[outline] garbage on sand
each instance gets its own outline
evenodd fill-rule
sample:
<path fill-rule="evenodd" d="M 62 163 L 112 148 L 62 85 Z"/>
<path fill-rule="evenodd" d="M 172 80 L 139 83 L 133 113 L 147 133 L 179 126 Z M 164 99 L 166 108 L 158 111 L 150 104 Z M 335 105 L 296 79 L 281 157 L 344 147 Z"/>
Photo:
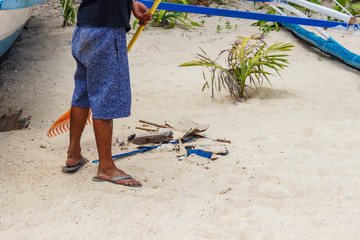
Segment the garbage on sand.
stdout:
<path fill-rule="evenodd" d="M 146 134 L 133 134 L 128 137 L 126 145 L 133 148 L 133 150 L 120 154 L 112 156 L 114 160 L 136 154 L 150 151 L 165 152 L 175 152 L 179 160 L 182 160 L 192 155 L 196 155 L 209 160 L 215 160 L 222 156 L 227 155 L 228 151 L 224 143 L 231 143 L 230 140 L 221 139 L 209 137 L 203 133 L 209 128 L 209 125 L 203 124 L 199 124 L 187 118 L 183 118 L 173 127 L 166 123 L 162 125 L 142 120 L 138 121 L 144 124 L 140 127 L 136 127 L 136 129 L 146 131 Z M 98 160 L 94 160 L 93 163 L 99 162 Z"/>

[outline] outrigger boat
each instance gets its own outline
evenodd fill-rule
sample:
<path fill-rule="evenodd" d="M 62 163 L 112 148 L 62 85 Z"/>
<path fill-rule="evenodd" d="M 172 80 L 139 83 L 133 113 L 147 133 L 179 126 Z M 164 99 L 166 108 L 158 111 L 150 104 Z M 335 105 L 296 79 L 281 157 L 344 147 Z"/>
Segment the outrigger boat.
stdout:
<path fill-rule="evenodd" d="M 34 9 L 34 6 L 40 4 L 46 0 L 0 0 L 0 62 L 18 37 L 26 22 L 33 13 Z"/>
<path fill-rule="evenodd" d="M 322 28 L 346 32 L 350 34 L 360 36 L 360 27 L 357 19 L 353 16 L 335 0 L 333 1 L 340 6 L 345 13 L 337 11 L 327 7 L 312 3 L 306 0 L 249 0 L 247 1 L 263 2 L 268 4 L 277 11 L 279 15 L 275 15 L 262 13 L 241 11 L 235 10 L 215 8 L 195 6 L 162 2 L 159 4 L 158 9 L 172 11 L 211 15 L 217 16 L 248 19 L 267 21 L 280 23 L 300 38 L 332 56 L 337 58 L 353 68 L 360 70 L 360 56 L 355 53 L 351 52 L 338 43 L 327 34 Z M 338 21 L 332 21 L 320 19 L 309 18 L 290 5 L 289 2 L 317 13 L 337 20 Z M 320 37 L 302 28 L 298 25 L 303 25 L 312 26 L 322 36 Z M 154 1 L 144 0 L 137 0 L 143 3 L 148 7 L 152 5 Z M 281 8 L 297 15 L 298 16 L 288 16 L 279 8 Z"/>

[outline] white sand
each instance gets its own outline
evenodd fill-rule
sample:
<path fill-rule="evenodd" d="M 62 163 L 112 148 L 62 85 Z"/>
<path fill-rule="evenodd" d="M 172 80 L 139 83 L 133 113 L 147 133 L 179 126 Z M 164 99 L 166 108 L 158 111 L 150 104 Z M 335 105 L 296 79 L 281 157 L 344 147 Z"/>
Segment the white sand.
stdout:
<path fill-rule="evenodd" d="M 179 63 L 194 60 L 200 46 L 213 57 L 232 43 L 238 35 L 247 36 L 259 32 L 248 20 L 205 17 L 206 25 L 190 32 L 179 25 L 173 30 L 150 28 L 144 31 L 129 54 L 133 94 L 132 117 L 115 121 L 114 138 L 124 139 L 133 133 L 144 133 L 134 127 L 141 126 L 140 119 L 162 124 L 166 121 L 174 125 L 184 116 L 197 122 L 211 125 L 206 134 L 213 137 L 230 139 L 234 143 L 228 146 L 230 154 L 210 163 L 198 157 L 179 162 L 174 152 L 148 152 L 116 161 L 116 165 L 144 183 L 140 190 L 107 183 L 95 183 L 91 179 L 96 173 L 97 164 L 90 163 L 72 176 L 61 172 L 66 156 L 68 133 L 49 139 L 46 134 L 53 121 L 69 109 L 73 86 L 74 63 L 70 50 L 73 27 L 62 28 L 59 4 L 49 1 L 40 6 L 8 57 L 1 66 L 1 107 L 8 107 L 14 110 L 24 109 L 24 117 L 31 115 L 30 129 L 0 133 L 0 239 L 250 239 L 360 239 L 360 163 L 359 158 L 360 106 L 360 81 L 359 72 L 306 45 L 286 31 L 271 32 L 266 39 L 266 43 L 293 42 L 296 46 L 289 57 L 291 67 L 282 72 L 282 79 L 276 76 L 271 77 L 272 89 L 266 82 L 258 94 L 245 103 L 232 104 L 223 91 L 223 98 L 211 99 L 209 90 L 201 92 L 203 83 L 201 67 L 179 68 Z M 83 138 L 83 154 L 91 160 L 98 159 L 92 127 L 87 126 Z M 331 33 L 334 38 L 359 55 L 360 44 L 359 37 Z M 224 24 L 227 19 L 239 29 L 216 33 L 216 24 Z M 116 145 L 113 149 L 114 154 L 123 153 Z M 201 20 L 195 15 L 190 15 L 193 20 Z M 226 194 L 218 194 L 230 187 Z"/>

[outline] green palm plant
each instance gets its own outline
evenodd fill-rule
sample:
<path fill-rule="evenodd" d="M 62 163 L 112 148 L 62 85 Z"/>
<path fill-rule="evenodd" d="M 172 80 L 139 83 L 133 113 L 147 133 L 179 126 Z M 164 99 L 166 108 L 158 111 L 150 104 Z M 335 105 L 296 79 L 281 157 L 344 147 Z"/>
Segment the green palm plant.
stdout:
<path fill-rule="evenodd" d="M 62 15 L 64 19 L 63 22 L 63 26 L 69 26 L 73 24 L 75 24 L 76 10 L 78 9 L 74 6 L 76 1 L 77 0 L 60 0 L 62 7 L 63 8 Z"/>
<path fill-rule="evenodd" d="M 267 70 L 273 70 L 281 77 L 279 71 L 283 69 L 289 65 L 286 54 L 278 54 L 281 52 L 290 51 L 294 44 L 278 42 L 268 47 L 267 46 L 263 39 L 264 35 L 255 34 L 246 38 L 239 36 L 237 40 L 233 43 L 231 48 L 226 50 L 221 51 L 217 59 L 213 60 L 201 48 L 203 55 L 197 54 L 198 60 L 187 62 L 179 65 L 183 67 L 188 66 L 201 66 L 210 69 L 210 73 L 212 97 L 214 97 L 216 89 L 219 93 L 222 87 L 228 90 L 232 99 L 240 101 L 250 96 L 250 90 L 255 90 L 262 85 L 264 78 L 271 84 L 268 77 L 271 73 Z M 222 66 L 217 62 L 223 54 L 227 54 L 225 61 L 226 61 L 226 66 Z M 203 75 L 205 82 L 202 89 L 203 90 L 210 85 L 203 70 Z"/>
<path fill-rule="evenodd" d="M 253 26 L 258 26 L 260 31 L 262 31 L 263 34 L 267 35 L 269 32 L 274 30 L 278 32 L 280 30 L 280 26 L 279 23 L 275 22 L 268 23 L 270 22 L 267 21 L 260 20 L 256 22 L 250 25 Z M 272 8 L 268 8 L 267 14 L 276 14 L 276 11 L 273 9 Z M 266 6 L 262 6 L 257 9 L 261 9 Z"/>

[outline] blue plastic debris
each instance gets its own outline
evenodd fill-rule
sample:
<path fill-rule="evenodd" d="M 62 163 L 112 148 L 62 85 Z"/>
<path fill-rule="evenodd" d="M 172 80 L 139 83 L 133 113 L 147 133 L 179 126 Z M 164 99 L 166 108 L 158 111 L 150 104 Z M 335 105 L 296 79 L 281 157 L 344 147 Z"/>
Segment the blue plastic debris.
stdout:
<path fill-rule="evenodd" d="M 213 153 L 211 152 L 207 152 L 200 149 L 191 149 L 187 148 L 187 156 L 192 155 L 190 154 L 195 154 L 202 157 L 206 158 L 211 159 Z"/>

